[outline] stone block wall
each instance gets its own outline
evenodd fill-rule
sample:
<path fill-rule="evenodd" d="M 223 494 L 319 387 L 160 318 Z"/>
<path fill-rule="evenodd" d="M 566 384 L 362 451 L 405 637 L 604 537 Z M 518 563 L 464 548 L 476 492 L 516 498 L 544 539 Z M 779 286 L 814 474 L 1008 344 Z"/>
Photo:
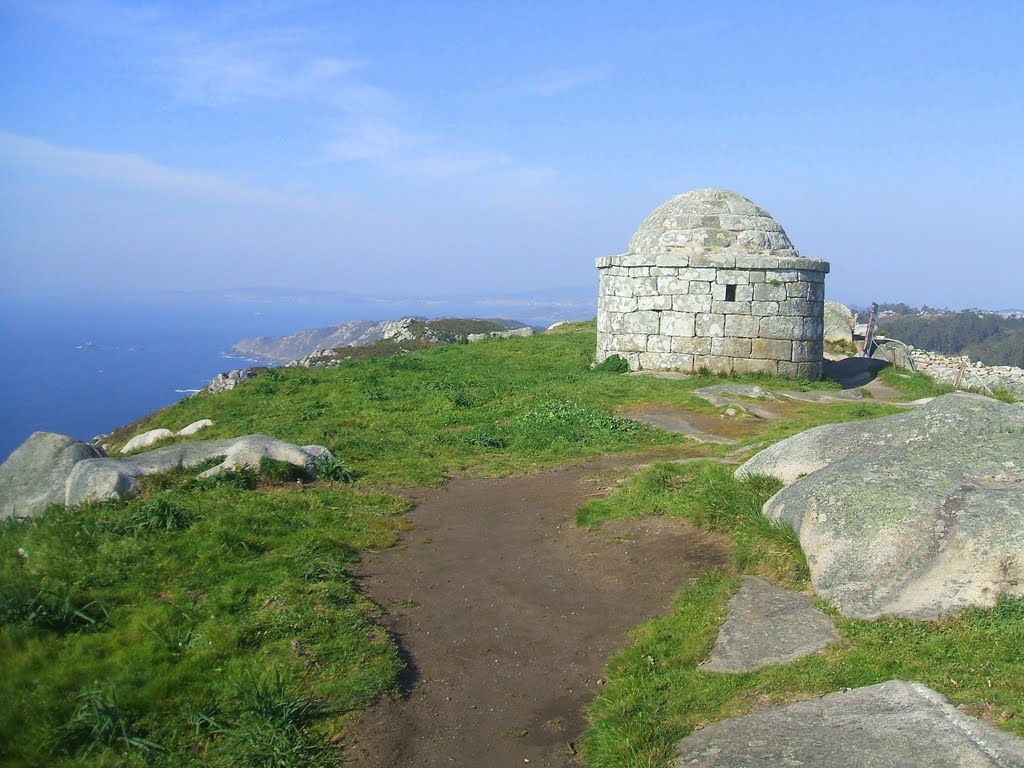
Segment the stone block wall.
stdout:
<path fill-rule="evenodd" d="M 702 368 L 725 373 L 761 372 L 793 378 L 820 378 L 822 369 L 824 280 L 830 266 L 824 260 L 724 254 L 692 255 L 667 253 L 654 255 L 625 254 L 598 259 L 599 281 L 598 334 L 598 362 L 616 354 L 627 360 L 631 370 L 643 369 L 696 371 Z"/>

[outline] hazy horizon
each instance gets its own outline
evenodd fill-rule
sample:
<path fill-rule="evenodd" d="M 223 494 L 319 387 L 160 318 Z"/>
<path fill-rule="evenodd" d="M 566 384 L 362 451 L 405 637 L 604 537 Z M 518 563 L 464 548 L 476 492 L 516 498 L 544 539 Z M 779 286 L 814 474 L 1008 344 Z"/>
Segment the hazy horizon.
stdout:
<path fill-rule="evenodd" d="M 621 252 L 644 216 L 669 197 L 702 186 L 731 188 L 765 208 L 781 223 L 802 255 L 830 260 L 827 295 L 845 303 L 888 301 L 943 307 L 1020 307 L 1020 223 L 1024 205 L 1024 58 L 1017 52 L 1024 33 L 1024 6 L 1011 2 L 824 6 L 808 2 L 745 7 L 688 3 L 515 6 L 458 3 L 349 6 L 315 2 L 176 4 L 83 0 L 38 4 L 0 0 L 0 259 L 5 295 L 94 297 L 168 289 L 347 291 L 360 295 L 437 296 L 529 291 L 548 285 L 596 287 L 595 257 Z"/>

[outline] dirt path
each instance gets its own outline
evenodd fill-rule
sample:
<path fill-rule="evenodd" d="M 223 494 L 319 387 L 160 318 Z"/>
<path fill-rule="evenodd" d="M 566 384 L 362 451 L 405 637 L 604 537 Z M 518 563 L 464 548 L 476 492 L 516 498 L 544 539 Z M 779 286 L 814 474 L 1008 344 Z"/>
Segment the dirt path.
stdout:
<path fill-rule="evenodd" d="M 358 741 L 348 747 L 348 764 L 371 767 L 436 766 L 571 766 L 577 738 L 584 726 L 583 709 L 594 694 L 603 667 L 611 653 L 628 641 L 624 632 L 649 617 L 666 611 L 679 588 L 702 569 L 726 565 L 730 541 L 679 522 L 655 518 L 606 524 L 597 534 L 578 529 L 573 522 L 574 509 L 589 498 L 605 494 L 626 469 L 623 459 L 606 459 L 585 465 L 524 477 L 494 480 L 460 479 L 418 495 L 418 506 L 410 515 L 414 527 L 402 546 L 370 556 L 361 567 L 362 585 L 368 596 L 388 609 L 392 629 L 411 665 L 406 697 L 371 709 L 354 729 Z"/>
<path fill-rule="evenodd" d="M 599 676 L 610 655 L 629 641 L 625 631 L 650 617 L 666 612 L 676 591 L 704 568 L 727 566 L 730 541 L 682 523 L 658 518 L 607 523 L 595 534 L 575 527 L 572 514 L 586 499 L 608 494 L 617 480 L 644 465 L 648 457 L 609 457 L 586 464 L 519 478 L 453 480 L 441 489 L 421 490 L 403 545 L 365 558 L 359 573 L 366 594 L 387 610 L 389 625 L 410 665 L 403 699 L 387 701 L 368 712 L 352 730 L 355 742 L 347 745 L 347 764 L 374 768 L 450 766 L 573 766 L 576 740 L 585 726 L 583 710 L 600 686 Z M 752 428 L 665 407 L 655 414 L 674 432 L 677 420 L 715 442 L 726 442 Z M 899 394 L 876 380 L 862 383 L 879 400 L 892 400 Z M 792 393 L 800 399 L 847 399 L 855 393 Z M 662 454 L 649 460 L 689 460 Z"/>

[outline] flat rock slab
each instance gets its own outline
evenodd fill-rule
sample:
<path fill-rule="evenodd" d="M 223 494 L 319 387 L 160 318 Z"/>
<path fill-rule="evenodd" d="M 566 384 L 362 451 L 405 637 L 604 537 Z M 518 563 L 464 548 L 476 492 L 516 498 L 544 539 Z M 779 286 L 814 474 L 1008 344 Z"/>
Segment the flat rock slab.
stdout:
<path fill-rule="evenodd" d="M 709 658 L 703 669 L 718 672 L 737 673 L 751 671 L 767 665 L 788 663 L 821 650 L 838 637 L 832 619 L 814 607 L 804 595 L 775 586 L 757 577 L 748 576 L 743 579 L 740 589 L 729 602 L 727 619 L 720 632 Z"/>
<path fill-rule="evenodd" d="M 674 768 L 701 766 L 706 768 L 773 767 L 831 768 L 838 765 L 848 768 L 1007 768 L 1024 766 L 1024 741 L 965 714 L 946 702 L 945 698 L 923 685 L 896 680 L 726 720 L 691 734 L 680 742 Z"/>
<path fill-rule="evenodd" d="M 701 428 L 696 422 L 700 421 L 709 421 L 708 417 L 700 417 L 673 406 L 645 406 L 641 409 L 634 409 L 621 412 L 621 416 L 630 420 L 646 424 L 671 433 L 682 434 L 701 442 L 720 444 L 735 444 L 737 440 L 729 437 L 713 433 Z"/>
<path fill-rule="evenodd" d="M 861 391 L 855 389 L 834 391 L 830 390 L 809 390 L 805 391 L 793 390 L 786 390 L 776 393 L 788 399 L 806 402 L 820 403 L 843 402 L 853 402 L 862 400 L 864 396 Z"/>
<path fill-rule="evenodd" d="M 692 394 L 702 398 L 715 407 L 737 407 L 749 412 L 763 419 L 774 420 L 782 418 L 776 412 L 747 400 L 740 401 L 736 398 L 745 398 L 762 399 L 768 401 L 778 401 L 779 397 L 774 393 L 755 385 L 729 384 L 723 384 L 695 389 Z"/>

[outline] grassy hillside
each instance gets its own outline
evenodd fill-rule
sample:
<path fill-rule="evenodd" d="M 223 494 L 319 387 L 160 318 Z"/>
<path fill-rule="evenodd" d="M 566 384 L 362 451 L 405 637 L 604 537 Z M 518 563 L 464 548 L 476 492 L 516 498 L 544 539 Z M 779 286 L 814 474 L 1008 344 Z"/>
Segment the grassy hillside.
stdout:
<path fill-rule="evenodd" d="M 302 444 L 324 444 L 343 460 L 348 471 L 310 484 L 299 482 L 279 467 L 197 481 L 194 470 L 149 478 L 140 497 L 69 510 L 55 507 L 31 522 L 7 522 L 0 531 L 0 701 L 0 761 L 13 765 L 333 765 L 356 713 L 397 688 L 403 665 L 393 641 L 378 626 L 379 609 L 359 594 L 351 568 L 366 551 L 392 546 L 405 526 L 403 487 L 440 483 L 455 470 L 487 475 L 520 472 L 599 454 L 639 452 L 661 456 L 713 456 L 735 447 L 700 445 L 620 419 L 615 410 L 635 403 L 671 403 L 715 417 L 723 414 L 690 392 L 717 380 L 703 376 L 680 382 L 589 370 L 595 343 L 593 323 L 570 326 L 541 336 L 436 347 L 401 356 L 349 362 L 331 369 L 272 369 L 226 393 L 188 398 L 110 436 L 115 449 L 144 428 L 179 428 L 202 417 L 217 421 L 201 438 L 263 433 Z M 874 417 L 892 412 L 890 405 L 864 402 L 826 405 L 791 402 L 782 421 L 744 420 L 734 427 L 744 443 L 776 440 L 818 423 Z M 786 532 L 732 529 L 729 514 L 700 522 L 720 526 L 751 543 L 736 569 L 776 573 L 799 582 L 801 570 Z M 661 509 L 647 503 L 676 481 L 641 477 L 651 487 L 583 511 L 582 522 Z M 625 657 L 612 662 L 611 685 L 600 699 L 619 712 L 642 671 Z M 706 637 L 670 618 L 640 633 L 661 642 L 681 632 L 699 646 Z M 648 722 L 664 710 L 659 700 L 646 698 L 629 704 L 629 717 Z M 731 582 L 715 582 L 706 612 L 717 615 Z M 698 708 L 697 715 L 674 716 L 658 743 L 710 709 Z M 753 378 L 762 387 L 793 387 L 792 381 Z M 623 764 L 594 748 L 594 764 Z M 725 508 L 743 499 L 731 491 L 720 497 Z M 599 703 L 594 711 L 596 729 L 607 719 Z"/>

